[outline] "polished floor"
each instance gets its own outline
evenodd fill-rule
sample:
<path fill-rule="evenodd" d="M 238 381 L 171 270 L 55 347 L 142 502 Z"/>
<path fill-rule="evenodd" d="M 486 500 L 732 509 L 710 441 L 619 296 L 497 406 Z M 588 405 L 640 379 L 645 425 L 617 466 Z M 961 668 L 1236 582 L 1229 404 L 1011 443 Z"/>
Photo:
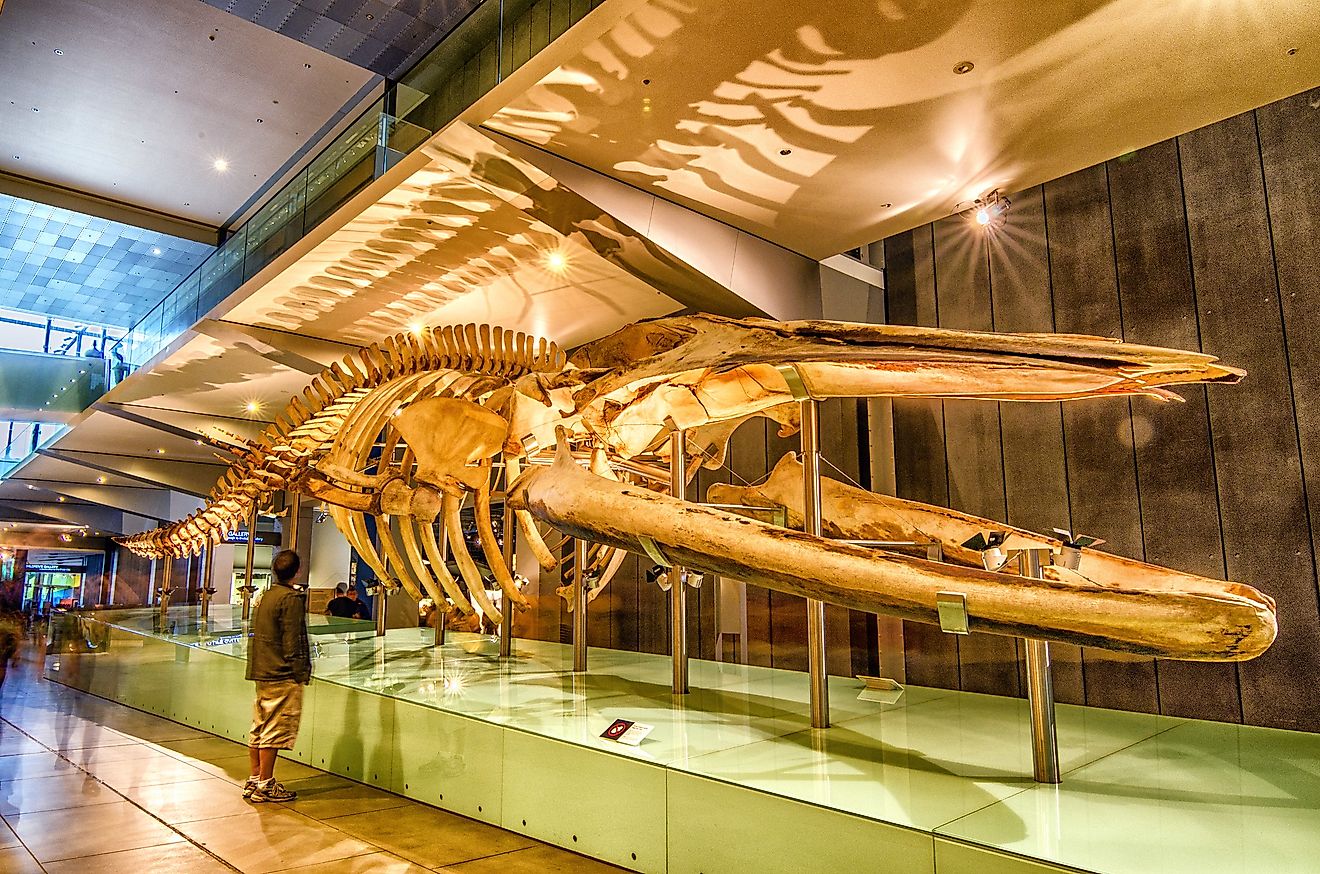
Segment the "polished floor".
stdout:
<path fill-rule="evenodd" d="M 571 673 L 571 646 L 517 639 L 513 659 L 500 659 L 495 639 L 453 633 L 445 647 L 432 647 L 430 633 L 408 628 L 363 638 L 314 627 L 317 654 L 305 740 L 293 753 L 304 761 L 403 792 L 444 792 L 420 799 L 568 845 L 570 829 L 577 849 L 642 870 L 688 872 L 747 871 L 748 845 L 760 848 L 757 871 L 823 870 L 785 861 L 843 851 L 839 823 L 868 826 L 859 855 L 883 850 L 893 869 L 958 874 L 1059 870 L 1123 874 L 1317 874 L 1320 870 L 1320 735 L 1063 705 L 1057 709 L 1063 785 L 1045 787 L 1032 781 L 1027 707 L 1022 700 L 915 687 L 889 700 L 871 700 L 851 678 L 830 678 L 832 729 L 810 730 L 806 676 L 776 669 L 693 660 L 690 694 L 677 702 L 669 691 L 669 657 L 591 648 L 587 675 Z M 237 739 L 243 728 L 233 717 L 251 691 L 241 680 L 243 636 L 223 610 L 205 628 L 182 606 L 162 626 L 152 611 L 120 611 L 99 618 L 111 628 L 105 651 L 52 658 L 46 668 L 64 681 Z M 553 799 L 606 796 L 617 785 L 627 785 L 631 804 L 586 817 Z M 623 747 L 599 735 L 618 718 L 650 723 L 655 730 L 639 747 Z M 742 842 L 729 837 L 755 825 Z"/>
<path fill-rule="evenodd" d="M 252 805 L 242 800 L 239 787 L 248 769 L 245 746 L 40 679 L 39 662 L 30 660 L 10 671 L 0 696 L 0 871 L 4 874 L 120 874 L 143 874 L 288 871 L 303 874 L 404 874 L 410 872 L 605 874 L 619 869 L 555 847 L 292 762 L 280 761 L 276 775 L 301 796 L 289 804 Z"/>

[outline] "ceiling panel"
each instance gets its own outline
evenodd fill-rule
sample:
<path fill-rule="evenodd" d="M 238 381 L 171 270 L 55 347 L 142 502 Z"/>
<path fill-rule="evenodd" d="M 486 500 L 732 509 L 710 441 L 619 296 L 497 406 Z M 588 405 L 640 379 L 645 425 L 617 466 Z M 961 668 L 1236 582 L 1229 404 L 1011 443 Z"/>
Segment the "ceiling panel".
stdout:
<path fill-rule="evenodd" d="M 227 219 L 375 77 L 366 70 L 194 0 L 5 0 L 0 29 L 0 170 L 214 226 Z M 219 157 L 229 161 L 225 174 L 212 168 Z"/>
<path fill-rule="evenodd" d="M 605 9 L 626 10 L 599 38 L 550 46 L 468 115 L 488 126 L 814 258 L 823 258 L 950 214 L 994 189 L 1018 191 L 1312 87 L 1320 80 L 1320 20 L 1314 0 L 1178 0 L 1083 0 L 1042 4 L 1033 0 L 945 0 L 941 2 L 841 0 L 768 4 L 754 0 L 613 0 Z"/>
<path fill-rule="evenodd" d="M 93 412 L 77 429 L 70 430 L 50 447 L 58 451 L 81 453 L 116 453 L 149 458 L 153 455 L 171 462 L 176 461 L 212 464 L 228 464 L 217 457 L 217 450 L 208 445 L 132 422 L 105 412 Z"/>
<path fill-rule="evenodd" d="M 409 157 L 420 165 L 400 184 L 297 257 L 296 261 L 225 313 L 223 319 L 362 345 L 420 326 L 487 322 L 553 339 L 567 348 L 598 337 L 639 319 L 673 313 L 690 300 L 723 301 L 729 291 L 527 162 L 506 152 L 481 132 L 455 122 Z"/>
<path fill-rule="evenodd" d="M 390 79 L 397 79 L 459 23 L 481 0 L 274 0 L 202 0 L 208 4 Z"/>
<path fill-rule="evenodd" d="M 239 347 L 229 346 L 207 336 L 194 336 L 164 361 L 115 387 L 103 400 L 110 403 L 159 407 L 215 418 L 210 427 L 229 430 L 228 421 L 234 420 L 236 428 L 244 428 L 254 421 L 269 421 L 284 408 L 293 393 L 300 392 L 311 379 L 308 375 L 276 363 Z"/>

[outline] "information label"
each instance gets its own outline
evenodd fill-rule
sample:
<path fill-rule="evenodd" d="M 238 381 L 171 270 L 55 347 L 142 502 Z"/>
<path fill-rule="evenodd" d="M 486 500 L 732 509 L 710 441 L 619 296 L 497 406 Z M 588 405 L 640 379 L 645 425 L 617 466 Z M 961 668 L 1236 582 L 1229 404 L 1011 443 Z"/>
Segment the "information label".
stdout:
<path fill-rule="evenodd" d="M 604 738 L 628 745 L 638 746 L 647 735 L 653 730 L 654 726 L 622 719 L 617 719 L 600 736 Z"/>

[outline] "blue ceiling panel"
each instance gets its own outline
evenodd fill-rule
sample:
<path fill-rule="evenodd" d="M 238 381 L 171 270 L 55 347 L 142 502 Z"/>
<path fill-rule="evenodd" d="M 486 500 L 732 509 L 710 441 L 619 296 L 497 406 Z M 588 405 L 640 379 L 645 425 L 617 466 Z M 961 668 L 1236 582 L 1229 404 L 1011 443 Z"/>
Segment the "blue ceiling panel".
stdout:
<path fill-rule="evenodd" d="M 90 324 L 128 328 L 185 278 L 215 247 L 184 239 L 0 193 L 0 306 Z"/>
<path fill-rule="evenodd" d="M 209 5 L 316 48 L 390 79 L 398 79 L 484 0 L 201 0 Z"/>

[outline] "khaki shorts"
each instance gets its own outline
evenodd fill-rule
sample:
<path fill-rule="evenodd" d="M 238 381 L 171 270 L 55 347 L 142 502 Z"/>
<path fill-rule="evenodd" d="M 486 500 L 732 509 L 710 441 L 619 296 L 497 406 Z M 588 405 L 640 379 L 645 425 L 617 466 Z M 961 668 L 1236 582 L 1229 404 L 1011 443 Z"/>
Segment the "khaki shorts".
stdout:
<path fill-rule="evenodd" d="M 257 682 L 252 726 L 248 745 L 261 748 L 292 749 L 295 744 L 300 724 L 303 696 L 303 685 L 293 680 Z"/>

